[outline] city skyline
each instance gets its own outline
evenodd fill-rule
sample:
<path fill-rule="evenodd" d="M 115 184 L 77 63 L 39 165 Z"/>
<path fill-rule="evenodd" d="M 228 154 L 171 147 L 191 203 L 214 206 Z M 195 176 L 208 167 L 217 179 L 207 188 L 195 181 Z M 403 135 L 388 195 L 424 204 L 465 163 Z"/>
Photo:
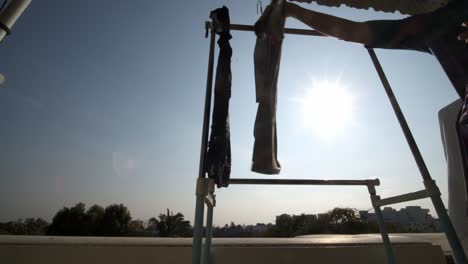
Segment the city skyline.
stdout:
<path fill-rule="evenodd" d="M 412 217 L 412 219 L 403 219 L 405 223 L 409 221 L 419 221 L 426 217 L 433 220 L 439 220 L 436 216 L 431 215 L 430 210 L 419 206 L 407 206 L 397 209 L 390 206 L 386 206 L 381 209 L 381 212 L 385 223 L 393 224 L 397 223 L 401 224 L 402 219 L 398 219 L 402 214 Z M 335 209 L 353 210 L 360 219 L 367 222 L 376 222 L 377 220 L 375 214 L 372 209 L 366 210 L 361 210 L 358 208 L 353 208 L 335 207 L 323 212 L 304 212 L 297 214 L 292 214 L 284 213 L 274 216 L 276 220 L 280 217 L 286 215 L 293 217 L 304 216 L 313 216 L 316 220 L 323 216 L 327 215 Z M 167 208 L 164 212 L 160 212 L 147 219 L 131 218 L 131 222 L 139 222 L 146 228 L 153 217 L 163 214 L 169 215 L 170 214 L 180 214 L 184 215 L 184 212 L 181 212 Z M 97 204 L 91 206 L 80 203 L 70 206 L 66 206 L 56 213 L 55 216 L 64 209 L 69 209 L 74 208 L 77 206 L 83 206 L 87 210 L 96 207 L 105 208 L 115 206 L 117 206 L 117 204 L 108 205 L 104 207 Z M 254 226 L 275 225 L 274 221 L 270 222 L 258 222 L 243 224 L 240 226 Z M 10 221 L 6 221 L 3 223 L 12 222 L 23 222 L 28 219 L 38 219 L 37 217 L 31 216 L 24 219 L 11 219 Z M 214 225 L 218 227 L 235 224 L 235 221 L 229 221 L 223 224 Z M 52 222 L 51 219 L 45 219 L 39 218 L 48 222 Z M 129 212 L 131 216 L 131 211 L 129 211 Z"/>

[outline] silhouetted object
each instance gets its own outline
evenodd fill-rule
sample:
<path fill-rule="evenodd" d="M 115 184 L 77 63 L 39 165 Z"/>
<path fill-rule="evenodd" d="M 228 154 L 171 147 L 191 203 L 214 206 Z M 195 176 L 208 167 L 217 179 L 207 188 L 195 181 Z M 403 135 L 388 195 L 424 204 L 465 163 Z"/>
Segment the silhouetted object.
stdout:
<path fill-rule="evenodd" d="M 158 230 L 158 235 L 162 237 L 184 237 L 191 236 L 191 227 L 190 222 L 184 219 L 184 215 L 180 213 L 180 212 L 174 215 L 168 208 L 167 210 L 167 214 L 160 214 L 158 219 L 154 218 L 154 217 L 150 219 L 148 223 L 149 227 L 154 227 Z"/>
<path fill-rule="evenodd" d="M 99 235 L 103 235 L 100 229 L 102 220 L 104 216 L 104 212 L 105 212 L 104 208 L 98 205 L 92 205 L 86 212 L 86 217 L 87 235 L 95 236 Z"/>
<path fill-rule="evenodd" d="M 209 142 L 206 162 L 205 167 L 209 177 L 214 179 L 218 188 L 228 186 L 231 170 L 231 156 L 230 131 L 228 114 L 229 110 L 229 100 L 231 96 L 231 64 L 232 50 L 229 41 L 231 39 L 230 30 L 230 25 L 229 12 L 227 7 L 223 7 L 215 10 L 210 13 L 210 18 L 212 18 L 214 30 L 219 36 L 218 45 L 220 49 L 219 54 L 215 80 L 214 106 L 212 120 L 211 133 Z"/>
<path fill-rule="evenodd" d="M 49 235 L 72 236 L 83 236 L 88 235 L 87 227 L 86 223 L 85 204 L 81 203 L 77 203 L 74 207 L 69 208 L 65 207 L 56 213 L 51 224 L 48 229 L 47 234 Z"/>
<path fill-rule="evenodd" d="M 279 174 L 281 169 L 277 156 L 276 110 L 277 104 L 277 85 L 280 63 L 282 41 L 284 37 L 283 31 L 285 20 L 285 0 L 273 0 L 271 4 L 267 7 L 262 15 L 255 25 L 255 30 L 257 37 L 254 55 L 256 92 L 256 100 L 258 104 L 258 109 L 255 122 L 254 133 L 255 138 L 251 170 L 255 172 L 266 174 Z"/>
<path fill-rule="evenodd" d="M 159 232 L 158 229 L 158 222 L 157 218 L 153 217 L 151 217 L 148 221 L 147 227 L 146 230 L 152 236 L 157 236 Z"/>
<path fill-rule="evenodd" d="M 372 37 L 371 43 L 367 46 L 371 48 L 402 49 L 420 51 L 435 55 L 457 92 L 460 98 L 464 98 L 465 92 L 465 86 L 468 82 L 468 49 L 467 44 L 457 39 L 461 31 L 461 25 L 468 17 L 468 1 L 451 1 L 448 5 L 433 12 L 427 14 L 417 15 L 399 20 L 383 20 L 367 21 Z"/>
<path fill-rule="evenodd" d="M 90 207 L 86 212 L 84 203 L 79 203 L 70 208 L 65 207 L 56 213 L 51 224 L 48 228 L 47 233 L 49 235 L 66 236 L 123 236 L 128 234 L 129 230 L 129 225 L 131 218 L 130 213 L 126 207 L 122 204 L 118 205 L 117 204 L 111 205 L 104 209 L 100 206 L 96 205 Z"/>
<path fill-rule="evenodd" d="M 49 223 L 44 220 L 40 218 L 35 219 L 33 218 L 27 218 L 23 221 L 20 219 L 16 221 L 12 221 L 5 223 L 0 223 L 0 235 L 45 235 L 48 227 Z"/>
<path fill-rule="evenodd" d="M 145 228 L 142 220 L 132 220 L 129 224 L 129 236 L 140 236 L 138 237 L 144 236 L 148 236 L 145 232 Z"/>
<path fill-rule="evenodd" d="M 25 219 L 24 223 L 26 227 L 26 234 L 29 235 L 45 235 L 46 230 L 49 224 L 49 223 L 44 220 L 40 218 L 35 219 L 33 218 L 29 218 Z"/>
<path fill-rule="evenodd" d="M 268 237 L 293 237 L 312 234 L 349 234 L 378 233 L 379 229 L 375 221 L 368 221 L 359 217 L 357 214 L 357 210 L 349 208 L 342 208 L 338 207 L 323 214 L 315 215 L 305 215 L 307 214 L 296 215 L 282 214 L 276 217 L 275 226 L 270 226 L 265 234 Z M 403 227 L 394 225 L 386 222 L 386 226 L 393 232 L 407 232 Z"/>
<path fill-rule="evenodd" d="M 107 207 L 106 208 L 100 224 L 100 232 L 105 236 L 120 236 L 128 234 L 129 230 L 129 225 L 131 220 L 131 216 L 129 210 L 122 204 L 116 205 L 118 204 L 114 204 Z"/>
<path fill-rule="evenodd" d="M 6 0 L 2 0 L 3 3 L 0 7 L 0 43 L 5 37 L 11 33 L 11 29 L 17 20 L 28 6 L 32 0 L 18 0 L 12 1 Z"/>

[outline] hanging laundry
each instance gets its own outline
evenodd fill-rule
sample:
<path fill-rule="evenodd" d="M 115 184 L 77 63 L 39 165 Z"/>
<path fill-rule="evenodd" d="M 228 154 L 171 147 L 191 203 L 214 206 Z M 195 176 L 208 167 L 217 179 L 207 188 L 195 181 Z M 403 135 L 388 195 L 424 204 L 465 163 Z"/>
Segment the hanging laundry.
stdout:
<path fill-rule="evenodd" d="M 276 119 L 277 97 L 277 83 L 279 71 L 282 42 L 284 36 L 285 10 L 286 0 L 273 0 L 265 10 L 260 18 L 255 25 L 255 31 L 257 38 L 254 53 L 255 79 L 256 91 L 256 99 L 258 106 L 254 129 L 254 135 L 255 139 L 253 152 L 252 165 L 251 171 L 266 174 L 279 174 L 281 169 L 280 163 L 277 158 L 277 142 Z"/>
<path fill-rule="evenodd" d="M 458 123 L 457 127 L 459 139 L 460 147 L 460 154 L 462 158 L 462 166 L 465 178 L 465 197 L 468 202 L 468 176 L 467 178 L 468 170 L 468 114 L 468 84 L 465 89 L 465 96 L 460 114 Z M 468 207 L 467 205 L 466 215 L 468 215 Z"/>
<path fill-rule="evenodd" d="M 218 188 L 224 187 L 228 187 L 231 170 L 231 158 L 230 131 L 228 114 L 229 106 L 229 100 L 231 96 L 231 64 L 232 50 L 229 41 L 231 39 L 230 30 L 230 24 L 229 11 L 227 7 L 223 6 L 224 7 L 211 11 L 210 16 L 212 20 L 214 31 L 220 36 L 217 42 L 220 49 L 218 59 L 216 71 L 214 95 L 214 106 L 212 120 L 211 132 L 206 159 L 205 168 L 210 178 L 213 178 Z"/>

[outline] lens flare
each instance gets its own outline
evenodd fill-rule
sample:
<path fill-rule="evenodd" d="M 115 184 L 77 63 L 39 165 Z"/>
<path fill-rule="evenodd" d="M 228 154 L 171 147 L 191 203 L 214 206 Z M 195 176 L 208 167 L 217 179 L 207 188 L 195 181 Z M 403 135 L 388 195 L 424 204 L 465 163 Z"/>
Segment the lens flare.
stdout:
<path fill-rule="evenodd" d="M 323 81 L 313 81 L 312 86 L 306 89 L 302 101 L 303 105 L 304 122 L 305 126 L 311 128 L 315 131 L 323 135 L 328 135 L 333 134 L 346 127 L 350 122 L 352 118 L 353 98 L 348 89 L 337 81 L 321 80 Z"/>

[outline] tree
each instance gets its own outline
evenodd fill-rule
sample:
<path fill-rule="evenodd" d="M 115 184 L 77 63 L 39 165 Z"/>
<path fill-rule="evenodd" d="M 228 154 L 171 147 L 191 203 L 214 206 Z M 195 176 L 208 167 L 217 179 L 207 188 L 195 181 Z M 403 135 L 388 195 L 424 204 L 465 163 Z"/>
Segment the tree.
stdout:
<path fill-rule="evenodd" d="M 128 234 L 129 228 L 129 224 L 131 220 L 131 216 L 129 210 L 122 204 L 117 205 L 116 203 L 105 208 L 104 215 L 103 215 L 99 230 L 99 233 L 108 236 L 120 236 Z"/>
<path fill-rule="evenodd" d="M 86 211 L 86 223 L 87 235 L 95 236 L 100 235 L 102 235 L 100 231 L 101 224 L 104 216 L 104 212 L 105 212 L 104 208 L 96 204 L 92 206 Z"/>
<path fill-rule="evenodd" d="M 129 224 L 129 235 L 132 236 L 145 236 L 145 229 L 143 223 L 143 221 L 139 220 L 132 220 Z"/>
<path fill-rule="evenodd" d="M 24 221 L 20 219 L 16 221 L 12 221 L 5 223 L 0 223 L 0 234 L 6 235 L 10 234 L 15 235 L 45 235 L 49 223 L 40 218 L 35 219 L 33 218 L 28 218 Z"/>
<path fill-rule="evenodd" d="M 25 227 L 27 236 L 28 235 L 45 235 L 48 227 L 49 223 L 44 220 L 40 218 L 35 219 L 33 218 L 27 218 L 24 222 Z"/>
<path fill-rule="evenodd" d="M 12 221 L 5 223 L 1 224 L 0 229 L 0 234 L 5 234 L 22 235 L 26 235 L 27 233 L 27 231 L 23 222 L 22 219 L 18 219 L 17 221 Z"/>
<path fill-rule="evenodd" d="M 357 219 L 356 212 L 354 209 L 348 208 L 343 208 L 337 207 L 328 213 L 329 216 L 329 220 L 330 224 L 341 224 L 349 222 L 354 221 Z"/>
<path fill-rule="evenodd" d="M 184 215 L 180 213 L 174 214 L 167 209 L 167 214 L 159 214 L 159 219 L 151 218 L 150 222 L 154 223 L 161 237 L 169 237 L 190 236 L 191 234 L 191 227 L 190 222 L 184 219 Z"/>
<path fill-rule="evenodd" d="M 74 207 L 69 208 L 65 207 L 58 212 L 54 217 L 52 223 L 49 227 L 47 231 L 48 236 L 49 235 L 77 236 L 82 236 L 87 235 L 86 217 L 85 210 L 85 204 L 81 203 L 77 203 Z"/>
<path fill-rule="evenodd" d="M 157 236 L 159 232 L 158 229 L 158 222 L 157 218 L 153 217 L 151 217 L 148 222 L 147 230 L 151 236 Z"/>
<path fill-rule="evenodd" d="M 350 234 L 363 233 L 367 228 L 368 230 L 367 224 L 362 222 L 357 215 L 357 210 L 349 208 L 344 208 L 338 207 L 329 212 L 328 211 L 330 228 L 335 233 L 346 234 Z"/>

